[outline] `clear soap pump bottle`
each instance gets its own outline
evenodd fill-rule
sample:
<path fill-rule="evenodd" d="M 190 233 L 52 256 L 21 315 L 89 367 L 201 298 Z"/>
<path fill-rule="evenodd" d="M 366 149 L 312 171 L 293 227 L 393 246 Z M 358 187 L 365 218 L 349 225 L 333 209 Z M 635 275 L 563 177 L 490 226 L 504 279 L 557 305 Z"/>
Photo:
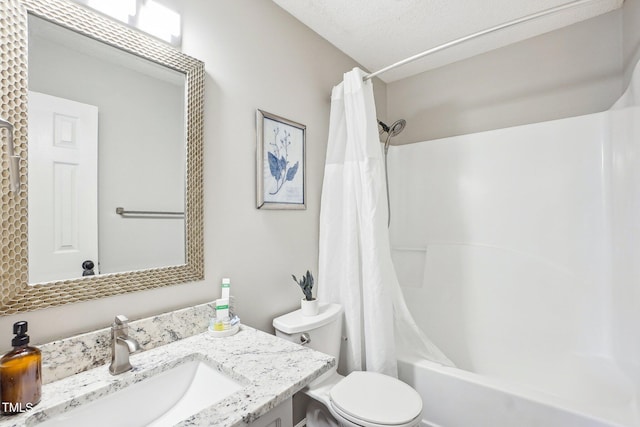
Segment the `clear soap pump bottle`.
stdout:
<path fill-rule="evenodd" d="M 4 355 L 0 360 L 0 393 L 1 403 L 0 410 L 4 415 L 26 412 L 40 402 L 41 396 L 41 353 L 39 349 L 29 346 L 29 337 L 26 333 L 28 328 L 27 321 L 20 321 L 13 324 L 13 332 L 15 336 L 12 341 L 13 350 Z"/>

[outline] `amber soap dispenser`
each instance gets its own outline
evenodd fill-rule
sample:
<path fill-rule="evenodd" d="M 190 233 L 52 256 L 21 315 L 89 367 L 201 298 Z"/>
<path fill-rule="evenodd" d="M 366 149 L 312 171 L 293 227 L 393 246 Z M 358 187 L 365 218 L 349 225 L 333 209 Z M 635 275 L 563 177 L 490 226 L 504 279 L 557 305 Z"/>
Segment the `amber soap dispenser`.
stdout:
<path fill-rule="evenodd" d="M 29 337 L 26 333 L 28 328 L 27 321 L 20 321 L 13 324 L 13 332 L 15 336 L 12 341 L 13 350 L 4 355 L 0 360 L 0 396 L 1 400 L 0 407 L 1 412 L 6 415 L 27 412 L 40 402 L 41 396 L 41 353 L 39 349 L 29 346 Z"/>

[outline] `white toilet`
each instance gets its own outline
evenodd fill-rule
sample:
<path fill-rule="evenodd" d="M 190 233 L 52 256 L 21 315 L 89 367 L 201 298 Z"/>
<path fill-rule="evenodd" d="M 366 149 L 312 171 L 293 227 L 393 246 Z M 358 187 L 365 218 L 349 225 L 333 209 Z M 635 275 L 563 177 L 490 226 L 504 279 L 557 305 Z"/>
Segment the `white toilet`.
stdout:
<path fill-rule="evenodd" d="M 307 423 L 308 427 L 325 426 L 369 427 L 412 427 L 420 424 L 422 408 L 422 401 L 420 396 L 413 388 L 393 377 L 372 372 L 353 372 L 345 377 L 341 376 L 334 367 L 309 385 L 305 393 L 313 399 L 307 408 Z M 319 314 L 314 316 L 303 316 L 300 309 L 274 319 L 273 324 L 277 336 L 297 343 L 304 344 L 313 349 L 335 357 L 337 366 L 340 350 L 342 326 L 342 307 L 337 304 L 325 304 L 320 307 Z"/>

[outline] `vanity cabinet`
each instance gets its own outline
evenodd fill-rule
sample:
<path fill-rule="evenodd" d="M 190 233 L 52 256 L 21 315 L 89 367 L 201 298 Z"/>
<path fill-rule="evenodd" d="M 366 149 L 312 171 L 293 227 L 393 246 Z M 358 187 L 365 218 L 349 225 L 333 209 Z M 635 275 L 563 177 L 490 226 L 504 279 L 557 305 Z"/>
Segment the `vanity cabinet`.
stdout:
<path fill-rule="evenodd" d="M 249 427 L 293 427 L 293 415 L 292 398 L 290 398 L 277 406 L 273 409 L 247 425 Z"/>

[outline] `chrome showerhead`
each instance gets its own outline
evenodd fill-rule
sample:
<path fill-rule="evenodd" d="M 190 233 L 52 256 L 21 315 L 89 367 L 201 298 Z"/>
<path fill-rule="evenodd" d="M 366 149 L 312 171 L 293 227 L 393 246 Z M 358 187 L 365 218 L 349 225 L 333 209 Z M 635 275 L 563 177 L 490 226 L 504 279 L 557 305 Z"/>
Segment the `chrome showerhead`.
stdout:
<path fill-rule="evenodd" d="M 388 126 L 384 123 L 378 120 L 378 123 L 382 129 L 382 133 L 388 133 L 384 144 L 384 152 L 386 156 L 389 148 L 391 138 L 396 136 L 401 133 L 404 129 L 406 125 L 406 120 L 400 119 L 396 121 L 390 126 Z"/>
<path fill-rule="evenodd" d="M 379 120 L 378 123 L 382 128 L 383 132 L 388 133 L 384 145 L 384 157 L 385 171 L 386 193 L 387 197 L 388 219 L 388 226 L 390 226 L 391 216 L 391 210 L 389 188 L 387 157 L 389 147 L 391 138 L 396 136 L 401 133 L 404 129 L 406 125 L 406 120 L 402 119 L 399 119 L 390 126 L 388 126 Z"/>
<path fill-rule="evenodd" d="M 388 137 L 393 137 L 397 135 L 402 132 L 406 125 L 406 120 L 400 119 L 395 122 L 390 126 L 386 125 L 383 121 L 378 120 L 378 124 L 380 127 L 379 134 L 386 133 L 390 136 Z"/>
<path fill-rule="evenodd" d="M 401 133 L 404 129 L 406 125 L 406 120 L 402 119 L 401 119 L 399 120 L 398 120 L 392 124 L 388 131 L 390 137 L 394 137 Z"/>

